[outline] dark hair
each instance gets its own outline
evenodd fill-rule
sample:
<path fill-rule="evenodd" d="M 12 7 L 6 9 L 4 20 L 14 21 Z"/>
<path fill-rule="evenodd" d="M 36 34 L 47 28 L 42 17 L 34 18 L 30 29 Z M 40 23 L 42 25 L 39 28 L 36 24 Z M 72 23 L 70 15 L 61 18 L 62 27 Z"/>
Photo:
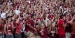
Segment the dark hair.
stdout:
<path fill-rule="evenodd" d="M 62 19 L 64 15 L 60 15 L 60 19 Z"/>
<path fill-rule="evenodd" d="M 74 12 L 72 15 L 72 18 L 75 14 Z"/>
<path fill-rule="evenodd" d="M 7 19 L 7 20 L 12 17 L 9 16 L 5 18 Z"/>
<path fill-rule="evenodd" d="M 63 0 L 64 3 L 66 0 Z"/>
<path fill-rule="evenodd" d="M 75 22 L 75 19 L 72 21 Z"/>
<path fill-rule="evenodd" d="M 12 17 L 9 16 L 5 19 L 9 20 L 10 17 L 11 21 L 12 23 Z"/>

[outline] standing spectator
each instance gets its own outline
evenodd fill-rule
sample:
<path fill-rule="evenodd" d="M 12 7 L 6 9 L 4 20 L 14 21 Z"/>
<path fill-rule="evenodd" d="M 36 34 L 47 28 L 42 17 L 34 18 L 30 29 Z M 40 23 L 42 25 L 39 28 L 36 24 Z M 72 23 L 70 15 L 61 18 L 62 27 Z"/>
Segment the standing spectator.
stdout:
<path fill-rule="evenodd" d="M 58 30 L 59 38 L 65 38 L 65 33 L 64 24 L 63 15 L 60 15 L 60 19 L 58 21 Z"/>
<path fill-rule="evenodd" d="M 14 38 L 13 35 L 13 26 L 12 19 L 8 17 L 7 20 L 5 27 L 4 26 L 5 30 L 6 38 Z"/>
<path fill-rule="evenodd" d="M 46 26 L 42 23 L 40 23 L 39 27 L 40 25 L 40 28 L 38 32 L 41 37 L 42 38 L 48 38 L 47 34 L 47 30 Z"/>
<path fill-rule="evenodd" d="M 69 23 L 68 22 L 65 29 L 66 33 L 66 38 L 71 38 L 71 37 L 72 25 Z"/>
<path fill-rule="evenodd" d="M 72 31 L 72 38 L 75 38 L 75 19 L 73 19 Z"/>
<path fill-rule="evenodd" d="M 32 19 L 30 14 L 29 13 L 27 21 L 26 24 L 27 22 L 26 32 L 30 32 L 34 34 L 34 33 L 36 30 L 36 28 L 34 26 L 34 20 Z"/>
<path fill-rule="evenodd" d="M 18 19 L 16 21 L 16 27 L 15 34 L 15 38 L 22 38 L 22 34 L 21 36 L 22 33 L 21 30 L 22 32 L 22 23 L 21 25 L 22 21 L 21 23 L 19 16 Z"/>
<path fill-rule="evenodd" d="M 75 16 L 73 16 L 73 18 L 70 22 L 70 23 L 72 26 L 72 38 L 75 38 Z"/>
<path fill-rule="evenodd" d="M 4 37 L 4 25 L 2 19 L 0 17 L 0 38 Z"/>
<path fill-rule="evenodd" d="M 51 27 L 51 38 L 56 38 L 56 22 L 54 20 Z"/>

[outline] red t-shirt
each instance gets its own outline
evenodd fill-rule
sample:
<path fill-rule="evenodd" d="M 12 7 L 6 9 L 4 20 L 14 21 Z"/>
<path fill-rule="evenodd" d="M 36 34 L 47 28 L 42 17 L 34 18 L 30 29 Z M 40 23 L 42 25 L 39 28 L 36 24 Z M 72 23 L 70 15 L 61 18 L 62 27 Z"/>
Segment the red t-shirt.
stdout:
<path fill-rule="evenodd" d="M 65 35 L 65 30 L 63 26 L 64 22 L 63 20 L 59 19 L 58 26 L 58 34 L 61 35 Z"/>
<path fill-rule="evenodd" d="M 33 28 L 34 26 L 34 21 L 33 20 L 29 20 L 28 19 L 27 24 L 30 24 Z M 27 31 L 35 32 L 34 31 L 34 30 L 27 25 L 26 30 Z"/>
<path fill-rule="evenodd" d="M 22 23 L 20 22 L 18 23 L 16 23 L 16 33 L 17 33 L 21 34 L 22 26 L 20 23 Z"/>
<path fill-rule="evenodd" d="M 36 18 L 37 21 L 42 19 L 38 17 L 39 18 Z"/>
<path fill-rule="evenodd" d="M 0 24 L 0 31 L 1 33 L 4 28 L 4 25 L 2 24 Z"/>
<path fill-rule="evenodd" d="M 13 22 L 13 26 L 16 27 L 16 22 Z"/>
<path fill-rule="evenodd" d="M 75 34 L 75 23 L 73 23 L 72 28 L 72 34 Z"/>
<path fill-rule="evenodd" d="M 37 30 L 38 34 L 42 37 L 40 38 L 48 38 L 47 33 L 47 28 L 45 26 L 43 29 L 39 30 Z"/>
<path fill-rule="evenodd" d="M 12 25 L 7 25 L 7 32 L 6 30 L 7 34 L 9 33 L 13 34 L 13 32 Z"/>
<path fill-rule="evenodd" d="M 41 38 L 48 38 L 47 33 L 47 29 L 46 28 L 42 29 L 45 31 L 43 31 L 44 35 L 40 35 L 43 37 Z"/>

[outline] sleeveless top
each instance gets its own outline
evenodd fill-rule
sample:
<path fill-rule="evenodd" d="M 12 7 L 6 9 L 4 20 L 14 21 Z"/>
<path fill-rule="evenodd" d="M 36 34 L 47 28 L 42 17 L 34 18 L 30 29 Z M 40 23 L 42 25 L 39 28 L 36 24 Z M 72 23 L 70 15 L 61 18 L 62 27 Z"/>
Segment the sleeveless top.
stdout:
<path fill-rule="evenodd" d="M 11 23 L 10 25 L 7 25 L 6 28 L 6 33 L 8 34 L 10 34 L 8 33 L 13 34 L 13 31 Z"/>
<path fill-rule="evenodd" d="M 16 23 L 16 33 L 21 34 L 23 32 L 21 32 L 22 30 L 22 26 L 20 22 L 18 23 Z"/>

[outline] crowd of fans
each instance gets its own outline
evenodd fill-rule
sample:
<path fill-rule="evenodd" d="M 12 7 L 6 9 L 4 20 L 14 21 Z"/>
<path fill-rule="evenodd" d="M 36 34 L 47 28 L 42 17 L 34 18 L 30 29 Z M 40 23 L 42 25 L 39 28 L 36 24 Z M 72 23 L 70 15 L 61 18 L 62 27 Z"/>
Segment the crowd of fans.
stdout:
<path fill-rule="evenodd" d="M 8 1 L 0 2 L 0 38 L 75 38 L 75 0 L 6 0 Z"/>

